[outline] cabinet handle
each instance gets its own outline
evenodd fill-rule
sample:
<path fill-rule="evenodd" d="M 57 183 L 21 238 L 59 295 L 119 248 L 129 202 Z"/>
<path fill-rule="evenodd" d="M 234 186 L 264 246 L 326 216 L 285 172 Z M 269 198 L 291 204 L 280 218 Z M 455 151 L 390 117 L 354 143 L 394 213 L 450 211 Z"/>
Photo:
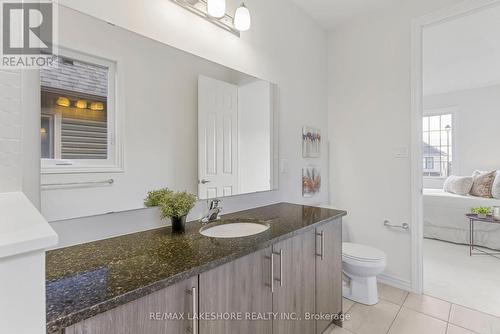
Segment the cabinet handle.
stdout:
<path fill-rule="evenodd" d="M 281 248 L 279 252 L 274 252 L 271 254 L 275 255 L 279 255 L 280 257 L 280 270 L 279 268 L 280 273 L 280 277 L 275 279 L 275 280 L 280 282 L 280 287 L 284 286 L 283 285 L 283 251 Z"/>
<path fill-rule="evenodd" d="M 197 313 L 197 300 L 196 287 L 193 287 L 192 290 L 192 294 L 193 312 L 193 325 L 192 323 L 193 329 L 193 334 L 198 334 L 198 330 Z"/>
<path fill-rule="evenodd" d="M 316 233 L 316 236 L 319 236 L 321 241 L 321 253 L 317 253 L 316 251 L 316 256 L 319 256 L 321 259 L 322 261 L 324 258 L 324 231 L 319 232 L 321 233 Z"/>
<path fill-rule="evenodd" d="M 196 287 L 192 287 L 191 291 L 187 288 L 186 293 L 192 296 L 192 309 L 193 313 L 192 318 L 193 318 L 192 323 L 192 327 L 187 329 L 187 331 L 193 334 L 198 334 L 198 326 L 196 312 L 197 314 L 197 302 Z"/>
<path fill-rule="evenodd" d="M 270 261 L 271 265 L 270 267 L 271 277 L 271 292 L 274 293 L 274 252 L 271 251 Z"/>

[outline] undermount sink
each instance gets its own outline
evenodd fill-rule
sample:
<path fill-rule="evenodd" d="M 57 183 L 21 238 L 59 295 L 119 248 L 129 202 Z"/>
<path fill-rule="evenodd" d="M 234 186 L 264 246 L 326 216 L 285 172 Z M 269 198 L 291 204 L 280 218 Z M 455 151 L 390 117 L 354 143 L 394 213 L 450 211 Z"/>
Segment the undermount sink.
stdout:
<path fill-rule="evenodd" d="M 223 219 L 207 225 L 201 228 L 199 231 L 202 235 L 210 237 L 221 238 L 230 238 L 245 237 L 258 234 L 264 232 L 268 230 L 270 226 L 268 223 L 257 220 L 251 219 L 235 219 L 227 220 Z"/>

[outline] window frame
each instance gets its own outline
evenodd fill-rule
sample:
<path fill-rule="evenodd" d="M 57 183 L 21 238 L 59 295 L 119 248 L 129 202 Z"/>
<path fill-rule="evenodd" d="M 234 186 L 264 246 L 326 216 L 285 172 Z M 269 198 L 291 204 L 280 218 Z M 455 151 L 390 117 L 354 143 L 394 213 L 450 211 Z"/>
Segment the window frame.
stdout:
<path fill-rule="evenodd" d="M 452 119 L 452 124 L 451 135 L 452 141 L 451 148 L 453 153 L 452 162 L 453 163 L 451 171 L 451 175 L 458 173 L 459 167 L 459 161 L 457 151 L 457 142 L 458 122 L 458 106 L 446 106 L 448 107 L 431 108 L 423 110 L 422 121 L 424 117 L 438 116 L 447 115 L 451 115 Z M 438 180 L 444 180 L 449 176 L 438 176 L 422 175 L 423 179 Z M 436 164 L 435 158 L 433 163 Z M 423 151 L 422 153 L 422 159 L 423 157 Z M 424 132 L 422 129 L 422 134 Z"/>
<path fill-rule="evenodd" d="M 59 47 L 59 56 L 64 57 L 99 66 L 103 66 L 108 68 L 107 120 L 108 128 L 107 138 L 108 146 L 107 159 L 61 159 L 59 156 L 54 159 L 45 159 L 41 158 L 41 174 L 65 174 L 90 173 L 123 172 L 123 151 L 120 121 L 117 105 L 117 86 L 118 79 L 117 66 L 117 62 L 115 61 L 61 47 Z M 40 93 L 42 88 L 39 84 Z M 57 132 L 57 125 L 54 130 Z"/>
<path fill-rule="evenodd" d="M 434 159 L 434 157 L 424 157 L 425 165 L 424 170 L 434 169 L 435 164 Z M 431 167 L 428 166 L 430 165 Z"/>
<path fill-rule="evenodd" d="M 49 150 L 51 154 L 49 155 L 56 155 L 57 149 L 55 146 L 57 137 L 55 132 L 56 128 L 56 123 L 55 125 L 56 119 L 56 115 L 54 114 L 46 114 L 42 113 L 40 119 L 46 118 L 48 120 L 50 137 L 49 142 L 50 147 Z"/>

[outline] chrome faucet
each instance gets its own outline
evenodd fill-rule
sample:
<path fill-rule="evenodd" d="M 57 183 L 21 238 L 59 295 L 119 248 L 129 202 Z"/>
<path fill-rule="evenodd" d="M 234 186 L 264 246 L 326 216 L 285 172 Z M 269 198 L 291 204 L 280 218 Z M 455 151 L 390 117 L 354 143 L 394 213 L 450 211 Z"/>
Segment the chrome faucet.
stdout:
<path fill-rule="evenodd" d="M 201 220 L 202 223 L 205 224 L 216 221 L 216 220 L 220 219 L 219 215 L 221 211 L 222 207 L 220 206 L 221 200 L 217 199 L 213 199 L 208 202 L 209 203 L 208 208 L 209 209 L 207 213 Z"/>

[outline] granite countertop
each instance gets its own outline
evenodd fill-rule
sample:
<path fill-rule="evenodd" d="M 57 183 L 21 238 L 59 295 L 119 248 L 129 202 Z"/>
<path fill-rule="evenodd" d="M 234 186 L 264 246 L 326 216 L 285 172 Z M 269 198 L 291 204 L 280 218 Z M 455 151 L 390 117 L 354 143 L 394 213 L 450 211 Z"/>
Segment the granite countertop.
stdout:
<path fill-rule="evenodd" d="M 186 224 L 186 234 L 171 234 L 171 227 L 166 227 L 63 248 L 47 252 L 46 259 L 46 286 L 47 332 L 51 333 L 181 281 L 291 237 L 317 225 L 345 215 L 344 211 L 285 203 L 271 205 L 224 215 L 223 218 L 249 218 L 267 221 L 271 227 L 263 233 L 248 237 L 223 239 L 203 236 L 198 231 L 202 224 L 198 222 L 190 222 Z"/>

